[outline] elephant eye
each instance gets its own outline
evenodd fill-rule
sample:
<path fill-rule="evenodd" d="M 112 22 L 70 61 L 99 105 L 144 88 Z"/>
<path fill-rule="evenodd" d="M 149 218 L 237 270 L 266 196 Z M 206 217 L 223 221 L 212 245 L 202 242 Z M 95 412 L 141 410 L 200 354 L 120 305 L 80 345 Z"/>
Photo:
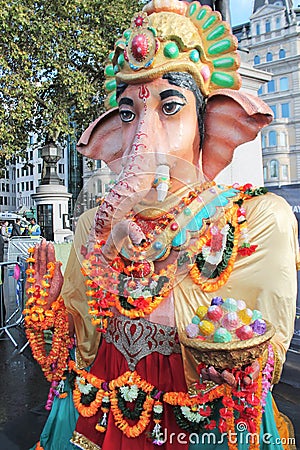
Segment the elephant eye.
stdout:
<path fill-rule="evenodd" d="M 120 110 L 119 113 L 120 117 L 123 122 L 130 122 L 134 120 L 135 116 L 135 115 L 132 111 L 128 110 Z"/>
<path fill-rule="evenodd" d="M 175 101 L 171 101 L 171 102 L 166 103 L 162 106 L 162 110 L 164 114 L 169 115 L 174 115 L 181 110 L 184 105 L 185 107 L 185 103 L 180 103 Z"/>

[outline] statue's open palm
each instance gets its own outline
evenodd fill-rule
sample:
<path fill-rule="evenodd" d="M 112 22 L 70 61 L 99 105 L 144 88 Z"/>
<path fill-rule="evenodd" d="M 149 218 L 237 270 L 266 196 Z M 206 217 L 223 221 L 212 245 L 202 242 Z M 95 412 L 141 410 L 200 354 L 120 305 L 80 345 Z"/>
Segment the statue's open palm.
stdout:
<path fill-rule="evenodd" d="M 40 244 L 36 244 L 34 248 L 33 258 L 35 259 L 33 266 L 35 272 L 34 276 L 35 280 L 35 284 L 42 288 L 42 280 L 47 280 L 50 285 L 51 286 L 47 288 L 48 296 L 46 297 L 47 301 L 47 305 L 44 306 L 45 309 L 49 309 L 52 303 L 52 302 L 56 300 L 60 293 L 63 282 L 63 276 L 61 270 L 61 262 L 56 260 L 55 251 L 53 243 L 47 242 L 44 238 Z M 53 273 L 53 278 L 45 278 L 48 272 L 48 264 L 52 262 L 54 266 Z"/>

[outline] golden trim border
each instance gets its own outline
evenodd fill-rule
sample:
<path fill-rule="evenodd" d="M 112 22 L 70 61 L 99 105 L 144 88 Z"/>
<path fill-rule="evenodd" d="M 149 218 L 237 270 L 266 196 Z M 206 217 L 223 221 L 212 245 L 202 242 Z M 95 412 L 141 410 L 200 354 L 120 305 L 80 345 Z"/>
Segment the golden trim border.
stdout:
<path fill-rule="evenodd" d="M 94 443 L 84 436 L 76 431 L 74 431 L 72 438 L 71 437 L 70 442 L 80 449 L 83 450 L 101 450 L 101 447 Z"/>
<path fill-rule="evenodd" d="M 286 423 L 288 429 L 289 435 L 289 443 L 287 444 L 289 449 L 290 450 L 297 450 L 296 443 L 295 433 L 294 430 L 294 426 L 290 418 L 281 412 L 279 411 L 280 416 L 281 416 Z M 290 440 L 293 439 L 295 443 L 296 444 L 290 444 Z"/>

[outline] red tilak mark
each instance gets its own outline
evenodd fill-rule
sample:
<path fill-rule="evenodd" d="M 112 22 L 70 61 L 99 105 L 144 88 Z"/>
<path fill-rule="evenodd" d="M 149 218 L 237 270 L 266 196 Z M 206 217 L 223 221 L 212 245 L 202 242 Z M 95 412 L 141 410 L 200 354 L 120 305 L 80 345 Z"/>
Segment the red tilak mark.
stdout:
<path fill-rule="evenodd" d="M 144 132 L 140 132 L 136 134 L 136 138 L 139 139 L 141 139 L 141 137 L 147 137 L 147 134 L 143 133 Z"/>
<path fill-rule="evenodd" d="M 143 85 L 139 87 L 139 98 L 145 100 L 150 97 L 150 93 L 148 88 L 144 85 Z"/>
<path fill-rule="evenodd" d="M 134 145 L 133 143 L 134 152 L 138 151 L 140 147 L 144 148 L 145 149 L 147 148 L 145 144 L 141 143 L 139 144 L 135 143 Z M 135 158 L 132 158 L 133 161 Z"/>

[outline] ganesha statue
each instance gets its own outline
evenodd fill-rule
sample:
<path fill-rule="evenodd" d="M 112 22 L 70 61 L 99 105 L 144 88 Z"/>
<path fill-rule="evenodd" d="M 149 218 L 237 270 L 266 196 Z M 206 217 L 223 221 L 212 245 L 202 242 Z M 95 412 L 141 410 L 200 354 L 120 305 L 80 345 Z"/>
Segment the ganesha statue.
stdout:
<path fill-rule="evenodd" d="M 270 445 L 289 435 L 290 423 L 278 413 L 270 392 L 271 385 L 278 382 L 293 331 L 296 293 L 296 269 L 299 256 L 296 221 L 287 203 L 282 199 L 250 184 L 226 186 L 217 184 L 213 179 L 231 162 L 236 147 L 255 138 L 260 130 L 272 121 L 272 111 L 260 99 L 242 91 L 236 40 L 218 12 L 199 2 L 189 3 L 177 0 L 152 0 L 132 18 L 131 25 L 118 40 L 105 68 L 107 96 L 105 113 L 89 126 L 78 142 L 78 151 L 90 158 L 103 160 L 116 175 L 116 180 L 97 208 L 82 214 L 79 219 L 69 260 L 63 278 L 51 243 L 43 242 L 32 250 L 28 259 L 27 304 L 25 311 L 27 334 L 34 354 L 51 384 L 48 405 L 52 409 L 36 449 L 52 450 L 81 449 L 105 450 L 152 449 L 159 445 L 164 449 L 263 449 L 262 434 L 269 434 Z M 236 299 L 239 310 L 227 310 L 232 314 L 236 313 L 239 327 L 248 326 L 247 315 L 249 310 L 275 327 L 261 351 L 256 351 L 251 358 L 245 357 L 239 365 L 223 363 L 217 366 L 206 351 L 206 363 L 201 363 L 201 351 L 192 351 L 181 336 L 199 307 L 208 310 L 217 297 L 233 308 L 234 302 L 225 299 Z M 42 336 L 47 327 L 52 330 L 52 348 L 48 354 L 42 348 Z M 289 448 L 278 443 L 275 448 Z M 218 341 L 209 344 L 217 349 Z"/>

